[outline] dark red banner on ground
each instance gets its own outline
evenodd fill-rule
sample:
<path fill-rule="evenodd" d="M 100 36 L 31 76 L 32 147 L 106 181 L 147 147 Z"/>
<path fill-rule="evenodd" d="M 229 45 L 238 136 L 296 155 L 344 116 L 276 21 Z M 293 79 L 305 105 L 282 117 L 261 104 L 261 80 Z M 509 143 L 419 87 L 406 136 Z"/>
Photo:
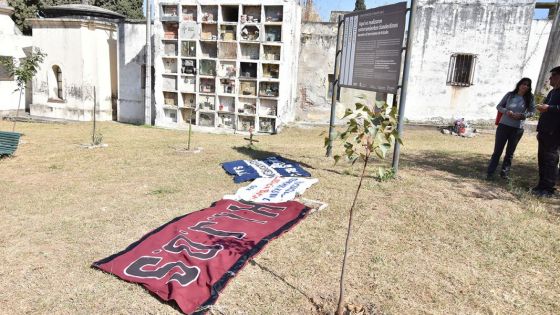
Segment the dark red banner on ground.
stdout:
<path fill-rule="evenodd" d="M 292 227 L 305 217 L 309 209 L 299 202 L 292 201 L 281 203 L 257 203 L 229 200 L 220 200 L 208 208 L 176 218 L 168 223 L 154 230 L 121 252 L 96 262 L 92 265 L 127 281 L 141 284 L 147 289 L 165 301 L 174 300 L 183 312 L 188 313 L 205 311 L 203 307 L 214 303 L 229 280 L 246 264 L 249 259 L 259 253 L 267 243 Z"/>

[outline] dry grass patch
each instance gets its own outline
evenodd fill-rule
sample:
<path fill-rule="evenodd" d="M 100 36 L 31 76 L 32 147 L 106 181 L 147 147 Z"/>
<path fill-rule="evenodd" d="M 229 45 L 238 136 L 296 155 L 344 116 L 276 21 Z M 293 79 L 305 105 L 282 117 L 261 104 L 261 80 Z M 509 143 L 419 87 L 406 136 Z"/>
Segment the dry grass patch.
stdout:
<path fill-rule="evenodd" d="M 187 132 L 105 123 L 100 128 L 108 148 L 86 149 L 79 146 L 90 139 L 90 125 L 78 123 L 64 125 L 19 123 L 17 129 L 25 134 L 15 157 L 0 160 L 0 288 L 0 302 L 5 313 L 112 314 L 177 313 L 175 308 L 159 301 L 142 288 L 90 268 L 91 262 L 119 251 L 149 231 L 180 215 L 203 208 L 238 188 L 219 166 L 221 162 L 278 154 L 301 163 L 320 181 L 306 193 L 306 197 L 330 203 L 329 209 L 311 215 L 293 230 L 271 244 L 229 284 L 211 312 L 217 314 L 314 314 L 334 311 L 348 210 L 357 182 L 357 171 L 341 163 L 335 167 L 330 159 L 325 158 L 319 129 L 288 129 L 280 135 L 259 137 L 258 152 L 242 149 L 246 142 L 240 135 L 193 134 L 193 145 L 205 148 L 198 154 L 179 154 L 176 146 L 186 145 Z M 558 199 L 538 200 L 526 193 L 536 181 L 536 142 L 533 135 L 525 134 L 514 160 L 512 182 L 486 182 L 482 180 L 493 145 L 493 137 L 489 135 L 466 139 L 442 135 L 433 130 L 406 130 L 399 180 L 383 182 L 368 178 L 360 196 L 349 268 L 347 291 L 348 301 L 367 311 L 391 314 L 431 313 L 442 314 L 455 313 L 560 314 L 560 203 Z M 0 130 L 8 130 L 10 124 L 0 121 Z"/>

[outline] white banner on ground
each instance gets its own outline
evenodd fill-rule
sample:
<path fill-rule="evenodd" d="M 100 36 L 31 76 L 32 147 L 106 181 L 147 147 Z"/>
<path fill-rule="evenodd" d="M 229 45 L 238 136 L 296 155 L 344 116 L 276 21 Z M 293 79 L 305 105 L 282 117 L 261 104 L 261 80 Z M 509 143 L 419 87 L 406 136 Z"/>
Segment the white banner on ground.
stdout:
<path fill-rule="evenodd" d="M 302 195 L 306 189 L 318 182 L 318 179 L 291 177 L 276 177 L 272 178 L 261 178 L 255 179 L 252 183 L 245 187 L 239 188 L 235 195 L 225 195 L 223 199 L 243 200 L 257 202 L 283 202 L 293 200 L 298 195 Z"/>

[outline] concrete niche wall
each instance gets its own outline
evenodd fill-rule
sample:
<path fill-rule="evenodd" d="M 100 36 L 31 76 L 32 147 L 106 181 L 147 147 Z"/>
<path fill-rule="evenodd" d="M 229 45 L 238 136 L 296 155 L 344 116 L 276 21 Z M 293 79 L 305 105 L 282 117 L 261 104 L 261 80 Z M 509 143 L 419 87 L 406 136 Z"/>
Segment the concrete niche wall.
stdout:
<path fill-rule="evenodd" d="M 296 113 L 297 120 L 314 123 L 328 123 L 330 118 L 331 98 L 333 76 L 336 49 L 337 29 L 337 24 L 329 22 L 303 22 L 302 27 L 298 76 L 298 93 Z M 377 93 L 373 92 L 353 89 L 341 88 L 337 108 L 337 118 L 341 117 L 347 107 L 353 107 L 356 102 L 374 103 Z"/>

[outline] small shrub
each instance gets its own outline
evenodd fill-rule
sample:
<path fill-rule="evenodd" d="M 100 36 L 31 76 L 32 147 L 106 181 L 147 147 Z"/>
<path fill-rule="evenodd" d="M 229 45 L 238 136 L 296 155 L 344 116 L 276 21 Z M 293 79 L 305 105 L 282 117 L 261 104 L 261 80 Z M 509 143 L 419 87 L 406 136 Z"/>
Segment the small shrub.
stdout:
<path fill-rule="evenodd" d="M 93 136 L 93 145 L 101 145 L 103 142 L 103 134 L 100 132 L 96 132 Z"/>

